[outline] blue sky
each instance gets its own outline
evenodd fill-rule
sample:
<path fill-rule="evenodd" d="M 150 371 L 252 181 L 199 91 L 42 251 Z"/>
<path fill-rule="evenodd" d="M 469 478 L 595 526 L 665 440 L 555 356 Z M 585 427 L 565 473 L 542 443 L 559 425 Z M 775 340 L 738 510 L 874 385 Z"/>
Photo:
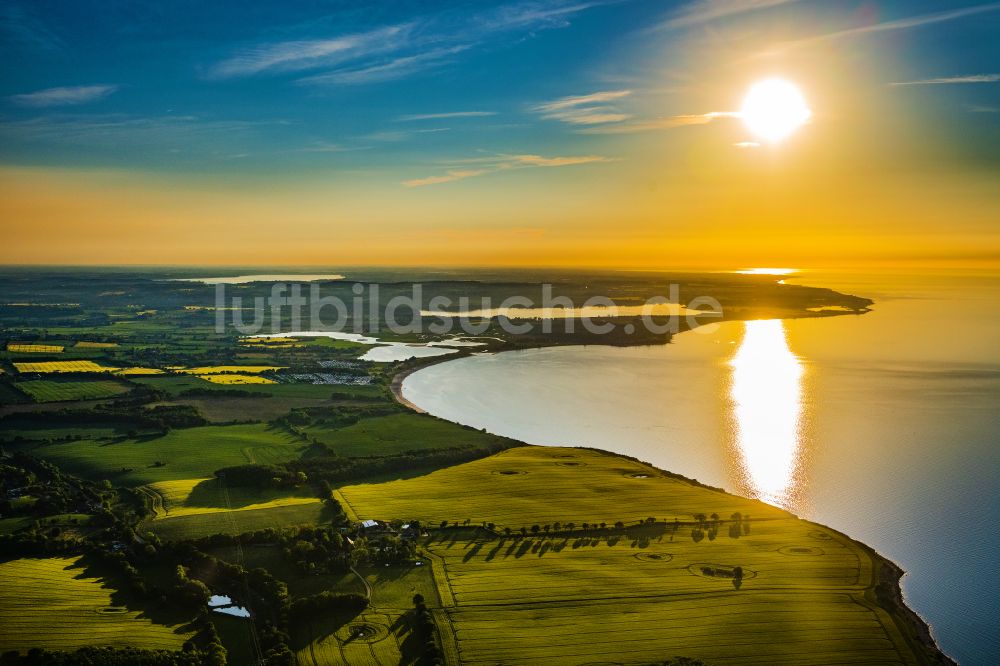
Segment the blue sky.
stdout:
<path fill-rule="evenodd" d="M 470 2 L 298 2 L 2 0 L 0 11 L 4 64 L 0 76 L 0 217 L 11 222 L 2 260 L 40 262 L 360 263 L 606 265 L 839 265 L 845 262 L 1000 262 L 1000 45 L 1000 0 L 517 0 Z M 771 76 L 793 81 L 813 111 L 810 121 L 781 145 L 761 145 L 737 113 L 750 86 Z"/>
<path fill-rule="evenodd" d="M 994 39 L 1000 28 L 998 3 L 908 1 L 902 2 L 735 0 L 724 1 L 558 0 L 547 2 L 139 2 L 4 1 L 0 16 L 6 63 L 0 84 L 0 159 L 14 165 L 112 166 L 154 170 L 191 169 L 218 173 L 260 170 L 412 168 L 413 180 L 496 168 L 512 155 L 614 159 L 613 143 L 602 130 L 712 110 L 675 93 L 713 74 L 699 63 L 702 43 L 721 31 L 772 32 L 803 40 L 827 38 L 867 53 L 871 45 L 892 43 L 896 66 L 883 83 L 937 79 L 941 82 L 892 90 L 898 96 L 908 96 L 927 113 L 964 114 L 961 135 L 977 137 L 966 148 L 987 160 L 996 143 L 982 150 L 982 131 L 995 140 L 1000 98 L 1000 52 Z"/>

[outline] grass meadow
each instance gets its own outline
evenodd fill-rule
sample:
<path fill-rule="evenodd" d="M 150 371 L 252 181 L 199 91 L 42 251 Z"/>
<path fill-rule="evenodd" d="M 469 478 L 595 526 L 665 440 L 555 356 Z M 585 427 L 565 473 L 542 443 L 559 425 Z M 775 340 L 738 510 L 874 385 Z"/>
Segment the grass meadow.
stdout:
<path fill-rule="evenodd" d="M 327 445 L 335 454 L 348 457 L 392 455 L 410 450 L 444 448 L 471 445 L 481 446 L 505 441 L 501 438 L 447 421 L 423 415 L 410 412 L 364 419 L 355 424 L 340 428 L 321 425 L 314 425 L 303 428 L 305 434 Z"/>
<path fill-rule="evenodd" d="M 211 426 L 174 430 L 161 437 L 143 437 L 121 441 L 85 440 L 41 446 L 33 449 L 32 454 L 49 460 L 69 472 L 93 479 L 110 479 L 117 485 L 141 485 L 171 480 L 208 478 L 219 468 L 250 463 L 267 463 L 285 461 L 298 457 L 305 446 L 301 440 L 285 431 L 263 424 Z"/>
<path fill-rule="evenodd" d="M 113 397 L 127 392 L 130 387 L 118 381 L 101 379 L 87 380 L 43 380 L 39 379 L 21 382 L 16 385 L 36 402 L 52 402 L 101 399 Z"/>

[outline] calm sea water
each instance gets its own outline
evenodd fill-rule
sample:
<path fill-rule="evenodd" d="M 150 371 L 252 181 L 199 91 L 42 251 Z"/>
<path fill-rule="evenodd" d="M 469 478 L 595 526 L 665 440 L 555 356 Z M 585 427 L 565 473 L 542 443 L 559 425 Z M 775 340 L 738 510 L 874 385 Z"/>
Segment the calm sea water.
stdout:
<path fill-rule="evenodd" d="M 469 357 L 429 367 L 408 377 L 403 386 L 404 397 L 435 415 L 537 444 L 591 446 L 633 455 L 664 468 L 789 508 L 799 515 L 834 527 L 876 548 L 908 571 L 902 583 L 908 603 L 929 622 L 942 648 L 963 664 L 1000 664 L 1000 577 L 994 572 L 1000 545 L 1000 373 L 1000 276 L 983 274 L 861 275 L 846 273 L 807 273 L 798 282 L 875 298 L 872 313 L 816 319 L 725 323 L 712 333 L 688 332 L 669 345 L 637 348 L 563 347 Z"/>

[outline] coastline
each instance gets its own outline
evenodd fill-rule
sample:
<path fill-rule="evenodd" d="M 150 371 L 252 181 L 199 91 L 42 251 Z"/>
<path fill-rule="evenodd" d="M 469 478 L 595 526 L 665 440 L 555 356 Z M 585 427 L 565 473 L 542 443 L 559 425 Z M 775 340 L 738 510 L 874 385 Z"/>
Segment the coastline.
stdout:
<path fill-rule="evenodd" d="M 811 521 L 805 521 L 835 533 L 855 544 L 869 555 L 878 571 L 866 593 L 869 600 L 888 614 L 920 663 L 948 666 L 957 666 L 957 662 L 941 650 L 933 636 L 930 626 L 920 615 L 906 604 L 900 582 L 905 572 L 898 564 L 877 552 L 874 548 L 831 527 Z M 429 413 L 402 396 L 402 384 L 409 375 L 427 367 L 467 356 L 468 352 L 444 357 L 436 357 L 425 362 L 418 362 L 395 373 L 390 382 L 390 392 L 398 403 L 419 414 Z M 678 473 L 662 469 L 644 461 L 639 461 L 657 470 L 665 476 L 682 479 L 694 484 L 720 493 L 729 494 L 725 489 L 709 486 Z M 608 455 L 638 461 L 633 457 L 601 449 L 592 449 Z M 525 442 L 524 446 L 534 446 Z"/>

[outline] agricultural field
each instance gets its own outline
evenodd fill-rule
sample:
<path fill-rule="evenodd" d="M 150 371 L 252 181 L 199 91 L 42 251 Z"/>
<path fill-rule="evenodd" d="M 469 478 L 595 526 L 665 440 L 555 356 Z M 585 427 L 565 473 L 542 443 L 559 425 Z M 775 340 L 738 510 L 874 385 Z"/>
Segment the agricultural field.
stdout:
<path fill-rule="evenodd" d="M 8 343 L 7 348 L 7 352 L 20 353 L 60 353 L 64 351 L 64 346 L 60 345 L 44 344 L 12 343 Z"/>
<path fill-rule="evenodd" d="M 178 373 L 197 375 L 197 376 L 226 373 L 261 373 L 267 371 L 281 370 L 282 368 L 277 366 L 263 365 L 220 365 L 216 366 L 204 366 L 185 368 L 180 368 L 174 367 L 168 368 Z"/>
<path fill-rule="evenodd" d="M 303 427 L 303 431 L 309 436 L 328 446 L 335 454 L 349 457 L 390 455 L 412 450 L 446 448 L 468 445 L 483 446 L 501 442 L 502 438 L 440 419 L 408 412 L 364 419 L 354 425 L 338 428 L 320 424 Z"/>
<path fill-rule="evenodd" d="M 19 414 L 5 417 L 0 428 L 0 442 L 10 442 L 18 440 L 32 441 L 80 439 L 105 439 L 125 435 L 127 431 L 122 424 L 110 422 L 104 423 L 99 422 L 82 424 L 59 424 L 47 419 L 43 415 Z"/>
<path fill-rule="evenodd" d="M 111 372 L 121 369 L 116 367 L 104 366 L 89 360 L 74 360 L 68 361 L 22 362 L 12 363 L 19 373 L 36 373 L 40 374 L 53 373 L 100 373 Z"/>
<path fill-rule="evenodd" d="M 553 447 L 521 447 L 504 451 L 491 457 L 444 469 L 420 477 L 383 483 L 368 483 L 344 486 L 338 490 L 345 503 L 361 518 L 386 518 L 416 519 L 435 525 L 445 520 L 473 523 L 492 522 L 501 527 L 518 528 L 544 522 L 634 522 L 651 516 L 672 521 L 675 517 L 686 520 L 696 513 L 727 515 L 737 511 L 750 513 L 755 517 L 784 518 L 790 516 L 785 511 L 763 503 L 705 489 L 670 477 L 647 465 L 595 450 Z"/>
<path fill-rule="evenodd" d="M 238 535 L 243 533 L 277 527 L 292 527 L 300 525 L 313 526 L 330 522 L 336 515 L 326 504 L 320 502 L 309 502 L 262 509 L 248 509 L 233 511 L 221 511 L 168 518 L 146 522 L 142 530 L 151 531 L 164 540 L 173 541 L 202 538 L 216 534 Z"/>
<path fill-rule="evenodd" d="M 103 342 L 81 341 L 75 342 L 74 348 L 89 349 L 109 349 L 116 348 L 120 345 L 116 342 Z"/>
<path fill-rule="evenodd" d="M 438 588 L 446 651 L 465 664 L 522 664 L 647 663 L 677 654 L 715 664 L 766 663 L 815 664 L 917 663 L 893 618 L 875 603 L 876 561 L 869 551 L 840 534 L 762 504 L 667 477 L 645 465 L 591 450 L 532 447 L 516 449 L 413 479 L 341 487 L 338 493 L 360 517 L 419 519 L 430 525 L 443 520 L 497 523 L 497 531 L 463 527 L 436 531 L 422 543 Z M 514 527 L 515 535 L 505 538 L 501 527 Z M 525 538 L 515 534 L 522 525 L 530 529 Z M 658 522 L 640 525 L 649 516 Z"/>
<path fill-rule="evenodd" d="M 224 488 L 216 478 L 204 478 L 156 482 L 145 487 L 146 492 L 155 497 L 154 506 L 157 510 L 157 519 L 164 519 L 231 511 L 258 510 L 307 504 L 318 504 L 322 501 L 306 488 L 298 493 L 273 489 L 260 490 L 241 487 Z"/>
<path fill-rule="evenodd" d="M 158 624 L 150 620 L 146 613 L 122 605 L 102 579 L 88 575 L 81 566 L 78 558 L 52 558 L 48 559 L 22 559 L 0 563 L 0 652 L 15 650 L 25 652 L 34 646 L 54 650 L 72 650 L 89 645 L 178 650 L 191 635 L 180 630 L 179 626 Z"/>
<path fill-rule="evenodd" d="M 142 367 L 127 367 L 114 371 L 112 374 L 119 376 L 146 376 L 164 374 L 163 370 L 158 368 Z"/>
<path fill-rule="evenodd" d="M 17 386 L 37 402 L 50 402 L 103 399 L 120 395 L 128 392 L 129 388 L 126 384 L 116 381 L 99 379 L 89 380 L 40 380 L 21 381 Z"/>
<path fill-rule="evenodd" d="M 180 479 L 208 478 L 219 468 L 250 463 L 268 463 L 285 461 L 297 458 L 307 445 L 298 438 L 285 431 L 263 424 L 208 426 L 174 430 L 161 437 L 142 437 L 109 443 L 101 440 L 84 440 L 68 443 L 49 444 L 32 449 L 32 454 L 51 462 L 68 472 L 96 480 L 110 479 L 117 485 L 133 486 Z"/>
<path fill-rule="evenodd" d="M 216 374 L 196 375 L 201 379 L 215 384 L 228 385 L 261 384 L 273 384 L 278 383 L 273 380 L 258 375 L 244 374 L 237 374 Z"/>
<path fill-rule="evenodd" d="M 412 663 L 412 659 L 404 659 L 405 646 L 407 639 L 412 633 L 409 626 L 400 615 L 387 612 L 367 612 L 353 618 L 327 617 L 315 618 L 298 627 L 297 636 L 292 637 L 305 645 L 295 653 L 298 663 L 305 666 L 339 666 L 346 664 L 361 666 L 395 666 L 399 664 Z"/>

